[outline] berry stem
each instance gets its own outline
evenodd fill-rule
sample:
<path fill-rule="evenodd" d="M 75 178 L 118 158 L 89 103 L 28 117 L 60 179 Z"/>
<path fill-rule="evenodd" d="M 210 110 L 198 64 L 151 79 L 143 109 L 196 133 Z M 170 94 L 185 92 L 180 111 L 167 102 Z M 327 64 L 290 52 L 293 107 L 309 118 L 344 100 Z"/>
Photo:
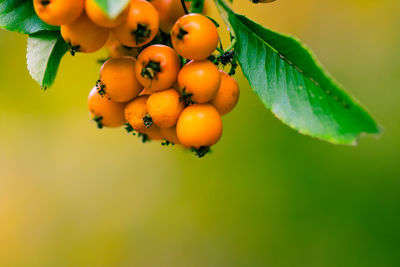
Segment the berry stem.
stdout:
<path fill-rule="evenodd" d="M 235 45 L 236 45 L 237 41 L 236 42 L 236 38 L 232 38 L 231 41 L 230 45 L 223 51 L 227 52 L 233 50 Z"/>
<path fill-rule="evenodd" d="M 153 125 L 153 121 L 151 117 L 149 116 L 151 115 L 146 114 L 142 119 L 144 124 L 146 128 L 148 128 Z"/>
<path fill-rule="evenodd" d="M 181 0 L 181 3 L 184 10 L 185 14 L 189 14 L 189 12 L 186 6 L 185 1 L 186 0 Z"/>
<path fill-rule="evenodd" d="M 159 72 L 160 74 L 161 70 L 161 66 L 159 62 L 156 62 L 152 60 L 151 60 L 142 68 L 141 75 L 143 77 L 148 79 L 152 79 L 151 80 L 155 78 L 156 79 Z"/>
<path fill-rule="evenodd" d="M 144 42 L 150 37 L 151 33 L 151 31 L 146 24 L 139 23 L 138 25 L 137 23 L 137 29 L 131 32 L 131 33 L 135 38 L 137 46 L 138 45 Z"/>

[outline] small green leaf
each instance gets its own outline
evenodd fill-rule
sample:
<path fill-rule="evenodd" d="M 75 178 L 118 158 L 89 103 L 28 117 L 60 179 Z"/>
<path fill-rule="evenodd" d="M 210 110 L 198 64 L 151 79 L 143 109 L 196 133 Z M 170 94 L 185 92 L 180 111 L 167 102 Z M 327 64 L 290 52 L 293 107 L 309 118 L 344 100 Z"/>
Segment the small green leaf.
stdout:
<path fill-rule="evenodd" d="M 190 13 L 202 13 L 204 6 L 204 0 L 192 0 L 191 3 L 190 9 Z"/>
<path fill-rule="evenodd" d="M 131 0 L 95 0 L 95 1 L 103 10 L 110 18 L 116 18 L 128 5 L 130 1 Z"/>
<path fill-rule="evenodd" d="M 41 20 L 39 18 L 36 14 L 33 7 L 33 0 L 0 0 L 0 27 L 8 30 L 26 34 L 33 34 L 40 31 L 47 30 L 57 30 L 58 27 L 48 25 Z"/>
<path fill-rule="evenodd" d="M 241 15 L 234 13 L 224 0 L 215 0 L 223 18 L 228 25 L 236 41 L 234 48 L 240 65 L 244 74 L 253 89 L 265 105 L 283 122 L 301 133 L 337 144 L 356 144 L 358 138 L 362 133 L 378 134 L 380 129 L 368 113 L 351 97 L 343 91 L 340 87 L 327 73 L 317 61 L 311 51 L 294 38 L 277 33 L 265 28 Z"/>
<path fill-rule="evenodd" d="M 29 36 L 27 48 L 27 64 L 28 70 L 33 79 L 44 89 L 48 88 L 53 84 L 57 74 L 58 69 L 61 59 L 68 49 L 68 45 L 64 41 L 59 32 L 55 31 L 48 31 Z"/>

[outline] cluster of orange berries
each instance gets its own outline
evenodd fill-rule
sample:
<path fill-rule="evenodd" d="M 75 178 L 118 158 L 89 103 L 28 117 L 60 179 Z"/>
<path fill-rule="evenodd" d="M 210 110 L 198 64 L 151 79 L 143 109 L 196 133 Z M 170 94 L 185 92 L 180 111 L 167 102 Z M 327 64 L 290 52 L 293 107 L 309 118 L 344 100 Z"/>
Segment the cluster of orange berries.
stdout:
<path fill-rule="evenodd" d="M 233 65 L 230 74 L 234 73 L 233 53 L 218 48 L 219 38 L 217 27 L 211 19 L 200 14 L 185 14 L 179 0 L 131 0 L 129 5 L 120 15 L 113 19 L 109 18 L 93 0 L 35 0 L 34 5 L 38 16 L 47 23 L 61 26 L 61 34 L 68 45 L 72 54 L 79 52 L 90 53 L 106 46 L 110 53 L 110 57 L 101 67 L 99 80 L 89 95 L 89 109 L 99 128 L 106 127 L 119 127 L 124 125 L 128 132 L 138 133 L 142 140 L 163 140 L 162 144 L 179 144 L 196 152 L 199 157 L 203 156 L 209 151 L 210 147 L 218 142 L 222 134 L 222 123 L 221 116 L 227 114 L 236 106 L 239 96 L 239 88 L 234 78 L 218 68 L 219 63 Z M 217 50 L 221 51 L 219 56 L 211 55 Z"/>

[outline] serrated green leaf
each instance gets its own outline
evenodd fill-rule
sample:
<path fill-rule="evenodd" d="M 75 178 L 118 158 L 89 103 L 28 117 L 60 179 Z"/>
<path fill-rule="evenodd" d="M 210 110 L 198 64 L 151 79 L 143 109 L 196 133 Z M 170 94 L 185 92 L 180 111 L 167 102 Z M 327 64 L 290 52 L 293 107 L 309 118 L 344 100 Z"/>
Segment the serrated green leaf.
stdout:
<path fill-rule="evenodd" d="M 57 30 L 59 27 L 52 26 L 45 23 L 41 20 L 39 18 L 36 14 L 33 7 L 33 0 L 0 0 L 0 27 L 8 30 L 26 34 L 33 34 L 45 30 Z"/>
<path fill-rule="evenodd" d="M 253 89 L 262 101 L 281 121 L 303 134 L 309 135 L 336 144 L 356 144 L 358 138 L 362 133 L 378 134 L 380 129 L 368 113 L 351 97 L 343 91 L 340 87 L 324 70 L 310 51 L 297 40 L 291 37 L 277 33 L 265 28 L 241 15 L 235 14 L 223 0 L 215 0 L 220 12 L 236 39 L 235 51 L 240 65 L 245 76 Z"/>
<path fill-rule="evenodd" d="M 130 1 L 131 0 L 95 0 L 95 1 L 106 13 L 110 18 L 116 18 L 128 5 Z"/>
<path fill-rule="evenodd" d="M 68 46 L 61 36 L 59 32 L 55 31 L 48 31 L 29 36 L 27 47 L 27 64 L 28 70 L 33 79 L 43 88 L 45 89 L 53 85 L 55 80 L 61 59 L 68 50 Z"/>

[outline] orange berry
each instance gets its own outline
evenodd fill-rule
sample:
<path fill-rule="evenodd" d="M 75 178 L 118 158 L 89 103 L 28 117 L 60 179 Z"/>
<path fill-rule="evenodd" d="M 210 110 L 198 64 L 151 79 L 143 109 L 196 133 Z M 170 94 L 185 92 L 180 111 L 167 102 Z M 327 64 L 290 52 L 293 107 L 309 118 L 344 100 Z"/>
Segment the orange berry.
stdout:
<path fill-rule="evenodd" d="M 218 112 L 212 105 L 208 104 L 197 104 L 186 107 L 179 117 L 178 122 L 176 127 L 177 131 L 177 135 L 179 140 L 184 146 L 189 147 L 193 147 L 197 149 L 204 147 L 208 147 L 213 145 L 217 143 L 220 138 L 222 134 L 222 121 L 220 116 Z"/>
<path fill-rule="evenodd" d="M 172 87 L 176 81 L 180 67 L 180 61 L 178 56 L 175 51 L 171 48 L 167 46 L 163 45 L 152 45 L 143 50 L 139 55 L 136 64 L 136 74 L 137 78 L 142 85 L 146 88 L 148 88 L 154 91 L 166 89 Z"/>
<path fill-rule="evenodd" d="M 172 126 L 174 127 L 166 128 L 160 128 L 162 136 L 164 137 L 164 139 L 174 144 L 180 144 L 179 140 L 177 136 L 176 130 L 176 126 Z"/>
<path fill-rule="evenodd" d="M 139 49 L 137 48 L 129 47 L 122 44 L 115 38 L 114 34 L 111 33 L 104 47 L 108 50 L 110 58 L 114 58 L 126 56 L 134 57 L 136 58 L 137 57 L 139 53 Z"/>
<path fill-rule="evenodd" d="M 146 134 L 150 140 L 163 140 L 164 138 L 163 134 L 162 136 L 161 128 L 160 128 L 156 125 L 151 125 L 150 127 L 145 130 L 144 134 Z"/>
<path fill-rule="evenodd" d="M 126 21 L 112 30 L 118 40 L 123 44 L 127 46 L 133 47 L 137 47 L 142 46 L 150 42 L 156 35 L 158 33 L 159 21 L 157 10 L 148 2 L 144 0 L 131 0 L 131 2 L 126 20 Z"/>
<path fill-rule="evenodd" d="M 170 32 L 173 26 L 177 20 L 181 17 L 185 15 L 184 10 L 182 6 L 181 0 L 150 0 L 150 2 L 155 8 L 158 11 L 160 24 L 160 28 L 163 32 L 168 33 Z M 190 6 L 190 2 L 185 2 L 185 3 L 188 9 Z"/>
<path fill-rule="evenodd" d="M 173 126 L 176 124 L 179 117 L 184 108 L 184 104 L 181 98 L 179 93 L 174 89 L 166 89 L 168 90 L 159 91 L 151 94 L 147 101 L 146 105 L 147 111 L 152 120 L 155 124 L 161 128 L 168 128 Z"/>
<path fill-rule="evenodd" d="M 213 99 L 217 93 L 220 85 L 221 80 L 221 76 L 219 71 L 217 67 L 211 61 L 205 60 L 201 60 L 197 61 L 192 61 L 185 65 L 181 70 L 178 75 L 178 82 L 181 93 L 184 99 L 192 101 L 198 103 L 205 103 Z"/>
<path fill-rule="evenodd" d="M 86 15 L 87 14 L 82 14 L 79 18 L 70 24 L 66 24 L 61 26 L 61 33 L 63 38 L 68 44 L 70 48 L 71 54 L 73 54 L 76 52 L 91 53 L 96 51 L 103 47 L 107 40 L 109 35 L 109 30 L 100 27 L 92 22 Z"/>
<path fill-rule="evenodd" d="M 124 110 L 125 104 L 112 101 L 99 95 L 95 86 L 91 91 L 89 95 L 88 102 L 88 106 L 91 114 L 93 118 L 98 124 L 99 128 L 106 127 L 118 127 L 123 125 L 125 121 Z"/>
<path fill-rule="evenodd" d="M 125 117 L 128 122 L 132 127 L 135 130 L 140 133 L 145 133 L 147 128 L 143 120 L 147 113 L 146 107 L 146 103 L 148 98 L 148 96 L 139 96 L 129 103 L 127 105 L 124 112 L 125 112 Z"/>
<path fill-rule="evenodd" d="M 137 80 L 135 73 L 135 64 L 136 60 L 131 57 L 122 57 L 120 58 L 112 58 L 106 61 L 103 65 L 100 72 L 99 88 L 99 92 L 112 100 L 119 102 L 127 102 L 131 100 L 137 96 L 143 89 L 143 88 Z"/>
<path fill-rule="evenodd" d="M 218 45 L 219 37 L 217 29 L 213 22 L 208 18 L 199 14 L 189 14 L 180 18 L 173 27 L 171 33 L 171 38 L 174 49 L 176 50 L 178 54 L 187 59 L 196 60 L 206 59 L 214 52 Z"/>
<path fill-rule="evenodd" d="M 219 111 L 220 115 L 224 115 L 230 112 L 236 105 L 238 101 L 239 95 L 239 87 L 235 79 L 227 74 L 225 71 L 220 70 L 221 76 L 221 84 L 216 96 L 209 102 Z"/>
<path fill-rule="evenodd" d="M 115 18 L 114 19 L 110 18 L 109 17 L 98 5 L 94 0 L 86 0 L 85 4 L 85 8 L 87 16 L 96 24 L 102 27 L 107 28 L 113 28 L 123 23 L 125 20 L 127 16 L 128 12 L 128 7 L 119 15 Z"/>
<path fill-rule="evenodd" d="M 120 43 L 119 42 L 116 38 L 112 32 L 109 35 L 109 36 L 104 46 L 104 47 L 108 49 L 113 45 L 116 43 Z"/>
<path fill-rule="evenodd" d="M 111 58 L 115 58 L 127 56 L 132 57 L 137 57 L 139 53 L 139 52 L 138 48 L 124 46 L 118 42 L 116 42 L 108 48 L 109 54 Z"/>
<path fill-rule="evenodd" d="M 60 0 L 34 0 L 33 3 L 35 11 L 39 18 L 48 24 L 58 26 L 71 23 L 77 19 L 82 13 L 84 9 L 84 0 L 70 0 L 66 1 Z"/>
<path fill-rule="evenodd" d="M 143 90 L 139 95 L 146 95 L 150 96 L 153 92 L 151 89 L 145 88 Z"/>

